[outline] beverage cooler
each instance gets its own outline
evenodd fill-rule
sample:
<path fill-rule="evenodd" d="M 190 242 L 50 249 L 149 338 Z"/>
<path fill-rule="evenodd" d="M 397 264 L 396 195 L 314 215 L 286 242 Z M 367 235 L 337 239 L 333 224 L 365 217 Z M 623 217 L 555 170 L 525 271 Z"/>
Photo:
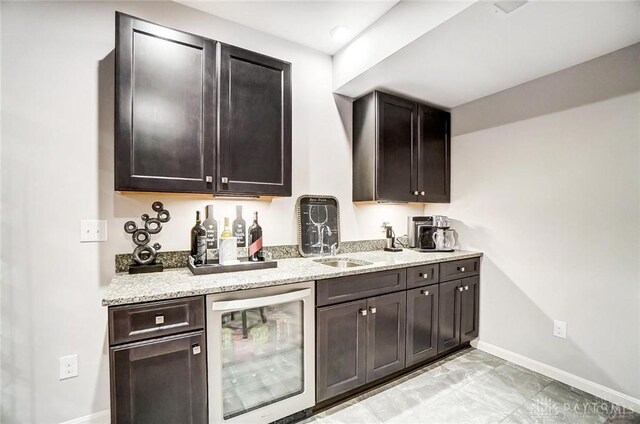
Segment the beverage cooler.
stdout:
<path fill-rule="evenodd" d="M 209 414 L 211 423 L 268 423 L 313 406 L 315 402 L 315 344 L 314 287 L 313 282 L 217 294 L 207 296 L 207 317 L 209 396 Z"/>

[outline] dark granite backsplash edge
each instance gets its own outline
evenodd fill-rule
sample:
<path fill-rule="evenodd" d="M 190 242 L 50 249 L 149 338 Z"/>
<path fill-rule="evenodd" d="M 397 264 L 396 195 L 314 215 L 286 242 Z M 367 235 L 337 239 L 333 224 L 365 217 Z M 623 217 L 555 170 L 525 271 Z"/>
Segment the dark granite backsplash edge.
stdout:
<path fill-rule="evenodd" d="M 385 238 L 375 240 L 341 241 L 338 253 L 350 253 L 379 250 L 384 248 L 386 242 Z M 174 251 L 158 252 L 157 261 L 162 262 L 165 268 L 177 268 L 186 267 L 189 254 L 189 251 Z M 280 245 L 276 246 L 264 246 L 263 250 L 271 255 L 271 259 L 279 259 L 298 258 L 302 256 L 299 253 L 297 245 Z M 115 270 L 117 273 L 122 272 L 127 272 L 130 264 L 132 263 L 131 254 L 115 254 Z M 247 256 L 246 248 L 238 248 L 238 257 Z M 208 253 L 217 258 L 217 249 Z M 406 238 L 400 240 L 406 242 Z"/>

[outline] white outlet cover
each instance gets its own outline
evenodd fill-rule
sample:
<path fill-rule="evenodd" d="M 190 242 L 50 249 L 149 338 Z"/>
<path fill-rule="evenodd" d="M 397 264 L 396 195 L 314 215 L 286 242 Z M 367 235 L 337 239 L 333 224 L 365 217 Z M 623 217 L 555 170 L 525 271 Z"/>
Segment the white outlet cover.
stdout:
<path fill-rule="evenodd" d="M 80 231 L 80 242 L 98 242 L 107 241 L 107 220 L 81 220 Z"/>
<path fill-rule="evenodd" d="M 554 336 L 564 339 L 566 339 L 567 335 L 567 326 L 566 322 L 561 321 L 557 320 L 554 320 L 553 333 Z"/>
<path fill-rule="evenodd" d="M 59 379 L 62 380 L 72 378 L 78 376 L 78 354 L 66 356 L 59 358 Z"/>

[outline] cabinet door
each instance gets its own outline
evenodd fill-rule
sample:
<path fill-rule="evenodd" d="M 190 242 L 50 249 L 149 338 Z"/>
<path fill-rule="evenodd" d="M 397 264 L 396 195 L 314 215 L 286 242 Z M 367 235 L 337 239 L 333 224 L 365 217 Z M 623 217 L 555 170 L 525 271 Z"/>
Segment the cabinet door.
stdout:
<path fill-rule="evenodd" d="M 367 302 L 368 308 L 367 331 L 367 383 L 405 368 L 405 331 L 406 309 L 406 295 L 404 291 L 370 298 Z"/>
<path fill-rule="evenodd" d="M 201 37 L 170 29 L 117 12 L 116 18 L 115 183 L 115 189 L 123 191 L 155 191 L 209 193 L 213 191 L 214 138 L 215 130 L 215 50 L 213 41 Z"/>
<path fill-rule="evenodd" d="M 291 65 L 285 62 L 232 46 L 222 45 L 220 77 L 220 133 L 218 147 L 218 173 L 215 191 L 220 194 L 245 194 L 291 196 Z"/>
<path fill-rule="evenodd" d="M 461 343 L 467 342 L 479 336 L 479 276 L 474 277 L 466 278 L 461 280 L 461 286 L 464 290 L 460 292 L 460 310 L 461 314 L 460 325 L 460 335 Z"/>
<path fill-rule="evenodd" d="M 408 366 L 429 359 L 437 354 L 438 340 L 438 298 L 439 286 L 437 284 L 407 291 L 407 321 L 406 344 L 406 365 Z"/>
<path fill-rule="evenodd" d="M 417 156 L 415 141 L 417 134 L 417 106 L 414 102 L 401 98 L 377 92 L 377 121 L 378 139 L 376 164 L 377 170 L 376 199 L 392 201 L 418 201 L 417 186 L 416 164 Z"/>
<path fill-rule="evenodd" d="M 133 423 L 138 424 L 177 423 L 187 423 L 194 424 L 207 422 L 207 407 L 206 364 L 205 339 L 203 331 L 165 338 L 152 341 L 142 342 L 111 349 L 111 370 L 112 386 L 111 401 L 113 422 L 117 424 Z"/>
<path fill-rule="evenodd" d="M 439 310 L 438 329 L 438 352 L 441 353 L 454 348 L 460 344 L 460 301 L 459 290 L 461 283 L 460 279 L 439 284 L 439 297 L 438 306 Z"/>
<path fill-rule="evenodd" d="M 417 166 L 419 201 L 445 203 L 450 202 L 450 113 L 423 105 L 419 105 L 418 109 L 419 125 L 419 132 L 417 146 Z"/>
<path fill-rule="evenodd" d="M 317 386 L 316 395 L 319 402 L 360 386 L 366 383 L 365 343 L 367 318 L 366 313 L 367 308 L 366 299 L 338 305 L 318 308 L 316 320 L 317 326 L 317 356 L 316 360 L 317 376 Z"/>

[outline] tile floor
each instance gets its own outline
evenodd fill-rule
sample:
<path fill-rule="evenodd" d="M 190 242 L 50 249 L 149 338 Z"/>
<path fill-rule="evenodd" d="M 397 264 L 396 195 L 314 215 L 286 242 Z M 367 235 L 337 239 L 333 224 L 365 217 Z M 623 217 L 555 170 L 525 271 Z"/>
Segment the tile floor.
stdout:
<path fill-rule="evenodd" d="M 414 372 L 400 379 L 309 418 L 304 424 L 356 424 L 360 423 L 373 424 L 382 423 L 415 424 L 502 423 L 512 424 L 527 423 L 554 424 L 559 423 L 614 423 L 619 424 L 640 423 L 640 415 L 554 380 L 473 348 L 469 348 Z"/>

